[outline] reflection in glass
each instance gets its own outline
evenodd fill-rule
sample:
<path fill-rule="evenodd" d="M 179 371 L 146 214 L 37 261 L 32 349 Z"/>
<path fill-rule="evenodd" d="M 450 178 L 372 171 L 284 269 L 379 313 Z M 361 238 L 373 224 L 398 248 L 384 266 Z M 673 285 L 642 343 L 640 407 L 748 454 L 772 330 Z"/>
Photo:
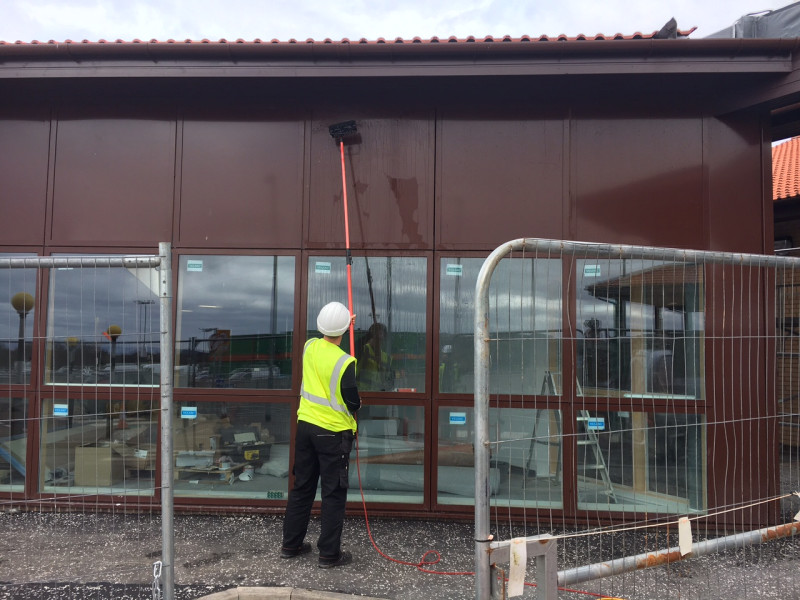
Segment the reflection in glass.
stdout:
<path fill-rule="evenodd" d="M 295 258 L 290 256 L 180 256 L 178 283 L 178 309 L 176 326 L 175 387 L 286 389 L 291 387 L 292 364 L 291 359 L 294 316 Z"/>
<path fill-rule="evenodd" d="M 0 401 L 0 490 L 7 491 L 21 491 L 24 486 L 26 471 L 27 423 L 27 408 L 28 404 L 26 398 L 16 398 L 2 397 Z"/>
<path fill-rule="evenodd" d="M 158 468 L 156 448 L 159 437 L 157 396 L 148 394 L 147 399 L 139 397 L 122 401 L 102 399 L 92 396 L 49 398 L 43 401 L 39 458 L 40 464 L 40 491 L 61 493 L 153 495 Z"/>
<path fill-rule="evenodd" d="M 703 303 L 703 271 L 700 265 L 640 260 L 602 260 L 577 260 L 577 313 L 579 328 L 577 367 L 580 392 L 587 395 L 608 395 L 609 390 L 624 397 L 645 397 L 698 398 L 702 393 L 702 369 L 700 355 L 704 326 Z"/>
<path fill-rule="evenodd" d="M 364 491 L 365 499 L 372 502 L 423 503 L 424 471 L 425 428 L 423 407 L 403 405 L 383 406 L 365 405 L 359 412 L 359 428 L 357 444 L 351 455 L 348 501 L 360 501 L 359 481 Z M 355 458 L 358 451 L 358 462 Z"/>
<path fill-rule="evenodd" d="M 704 449 L 704 419 L 699 414 L 645 413 L 622 411 L 580 411 L 577 420 L 577 441 L 578 509 L 675 513 L 702 512 L 705 506 L 703 493 Z"/>
<path fill-rule="evenodd" d="M 561 261 L 556 259 L 503 259 L 494 271 L 490 286 L 490 330 L 496 339 L 490 344 L 490 392 L 508 394 L 560 394 L 560 387 L 545 387 L 551 375 L 555 378 L 560 375 L 561 301 Z M 474 294 L 479 271 L 484 262 L 482 258 L 451 258 L 441 259 L 440 298 L 439 390 L 443 393 L 472 393 L 474 384 L 473 359 Z M 521 367 L 525 369 L 524 377 L 519 376 Z"/>
<path fill-rule="evenodd" d="M 0 303 L 0 383 L 14 383 L 25 384 L 30 383 L 31 361 L 37 269 L 1 269 L 0 274 L 0 289 L 5 290 L 5 301 Z M 16 254 L 10 253 L 0 255 L 3 259 L 36 256 L 32 254 Z"/>
<path fill-rule="evenodd" d="M 363 392 L 378 391 L 425 392 L 427 260 L 423 257 L 354 257 L 352 267 L 354 312 L 357 316 L 355 326 L 355 355 L 357 360 L 359 390 Z M 318 312 L 327 302 L 338 301 L 348 305 L 345 257 L 311 257 L 309 261 L 308 312 L 308 337 L 321 337 L 315 329 Z M 350 353 L 348 333 L 342 340 L 342 349 Z"/>
<path fill-rule="evenodd" d="M 562 480 L 561 411 L 532 409 L 489 408 L 491 459 L 489 478 L 492 506 L 542 508 L 562 508 Z M 474 428 L 474 415 L 472 407 L 440 407 L 439 422 L 437 473 L 437 499 L 440 504 L 474 504 L 474 457 L 473 450 Z"/>
<path fill-rule="evenodd" d="M 196 403 L 177 403 L 173 423 L 173 450 L 175 454 L 175 495 L 180 496 L 203 497 L 229 497 L 284 500 L 288 491 L 290 455 L 290 437 L 292 410 L 288 403 L 255 403 L 200 402 Z"/>
<path fill-rule="evenodd" d="M 134 268 L 83 267 L 51 269 L 48 312 L 45 383 L 52 384 L 113 385 L 158 385 L 160 310 L 158 300 L 158 276 L 155 268 Z"/>

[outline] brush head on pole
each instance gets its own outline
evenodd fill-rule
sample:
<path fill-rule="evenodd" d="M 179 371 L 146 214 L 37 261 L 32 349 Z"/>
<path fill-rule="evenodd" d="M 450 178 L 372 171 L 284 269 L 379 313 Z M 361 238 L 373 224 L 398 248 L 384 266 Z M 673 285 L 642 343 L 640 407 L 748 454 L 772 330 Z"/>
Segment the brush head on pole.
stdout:
<path fill-rule="evenodd" d="M 329 134 L 333 137 L 337 144 L 345 140 L 345 138 L 358 136 L 356 123 L 353 119 L 345 122 L 337 123 L 329 126 Z"/>

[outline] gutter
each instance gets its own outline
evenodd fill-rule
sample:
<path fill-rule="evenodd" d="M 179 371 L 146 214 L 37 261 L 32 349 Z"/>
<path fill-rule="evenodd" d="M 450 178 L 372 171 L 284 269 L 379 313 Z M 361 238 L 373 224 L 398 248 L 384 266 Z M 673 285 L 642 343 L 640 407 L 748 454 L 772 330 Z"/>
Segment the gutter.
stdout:
<path fill-rule="evenodd" d="M 720 74 L 789 73 L 800 43 L 798 39 L 605 40 L 534 41 L 378 42 L 246 42 L 242 41 L 196 42 L 96 42 L 0 43 L 0 79 L 144 77 L 287 77 L 291 78 L 364 77 L 531 76 L 545 75 Z"/>

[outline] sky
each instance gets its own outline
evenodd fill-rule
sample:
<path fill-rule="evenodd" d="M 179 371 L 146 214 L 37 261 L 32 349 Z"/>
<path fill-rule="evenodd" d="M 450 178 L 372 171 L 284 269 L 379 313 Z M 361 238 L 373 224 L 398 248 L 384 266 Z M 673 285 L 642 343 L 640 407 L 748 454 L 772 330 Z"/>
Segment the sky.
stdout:
<path fill-rule="evenodd" d="M 674 16 L 680 29 L 698 28 L 692 38 L 701 38 L 728 27 L 744 15 L 781 8 L 792 3 L 785 0 L 399 0 L 208 0 L 0 0 L 0 41 L 126 40 L 206 39 L 251 40 L 359 39 L 431 37 L 504 36 L 576 35 L 653 33 Z"/>

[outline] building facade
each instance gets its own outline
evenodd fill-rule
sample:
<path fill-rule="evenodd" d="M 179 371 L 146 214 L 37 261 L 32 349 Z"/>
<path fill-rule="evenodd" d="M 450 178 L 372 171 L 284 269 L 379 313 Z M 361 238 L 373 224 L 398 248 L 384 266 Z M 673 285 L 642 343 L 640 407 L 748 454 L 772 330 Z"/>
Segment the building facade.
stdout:
<path fill-rule="evenodd" d="M 478 268 L 491 249 L 512 238 L 529 237 L 771 254 L 773 241 L 770 145 L 775 118 L 792 124 L 797 46 L 785 40 L 664 40 L 639 35 L 625 38 L 259 42 L 30 43 L 0 45 L 0 175 L 3 255 L 152 254 L 162 240 L 172 242 L 175 279 L 175 492 L 177 509 L 282 511 L 290 481 L 290 460 L 303 342 L 313 331 L 316 312 L 327 301 L 346 298 L 341 161 L 329 125 L 354 119 L 359 133 L 344 146 L 361 391 L 362 486 L 375 511 L 390 514 L 466 516 L 472 509 L 471 436 L 456 425 L 471 418 L 472 305 Z M 48 273 L 0 271 L 12 299 L 5 308 L 6 374 L 0 495 L 23 501 L 73 502 L 87 494 L 102 504 L 128 493 L 157 505 L 158 306 L 148 272 L 56 270 Z M 679 461 L 693 464 L 672 488 L 644 480 L 639 497 L 660 497 L 659 507 L 581 497 L 575 447 L 560 447 L 561 460 L 530 452 L 497 460 L 558 484 L 534 505 L 573 520 L 592 510 L 611 520 L 619 510 L 684 513 L 726 504 L 718 469 L 720 433 L 703 425 L 718 409 L 703 390 L 713 382 L 715 367 L 699 349 L 703 338 L 667 346 L 657 341 L 694 328 L 675 317 L 675 304 L 650 306 L 673 324 L 652 330 L 650 349 L 682 355 L 683 372 L 641 388 L 651 396 L 644 410 L 624 323 L 592 321 L 591 305 L 613 294 L 630 299 L 640 281 L 619 262 L 604 284 L 581 283 L 559 262 L 534 256 L 518 265 L 522 275 L 561 281 L 564 291 L 561 312 L 535 319 L 529 331 L 551 367 L 562 379 L 595 390 L 596 405 L 609 424 L 632 413 L 655 426 L 667 418 L 685 450 Z M 547 410 L 511 413 L 500 392 L 493 401 L 497 429 L 553 427 L 554 419 L 576 419 L 567 395 L 535 381 L 518 393 Z M 713 307 L 701 274 L 681 290 L 681 310 L 703 316 L 713 329 Z M 760 498 L 777 482 L 752 464 L 734 474 L 756 473 L 740 486 Z M 647 459 L 655 470 L 671 459 L 657 450 L 679 442 L 653 439 Z M 513 511 L 531 511 L 533 503 L 508 492 L 496 498 Z M 757 422 L 744 432 L 771 453 L 775 442 Z M 762 347 L 755 368 L 767 375 L 775 366 Z M 351 501 L 359 502 L 358 481 L 351 481 Z M 618 341 L 598 343 L 613 328 Z M 230 459 L 231 470 L 219 469 L 221 457 Z"/>

